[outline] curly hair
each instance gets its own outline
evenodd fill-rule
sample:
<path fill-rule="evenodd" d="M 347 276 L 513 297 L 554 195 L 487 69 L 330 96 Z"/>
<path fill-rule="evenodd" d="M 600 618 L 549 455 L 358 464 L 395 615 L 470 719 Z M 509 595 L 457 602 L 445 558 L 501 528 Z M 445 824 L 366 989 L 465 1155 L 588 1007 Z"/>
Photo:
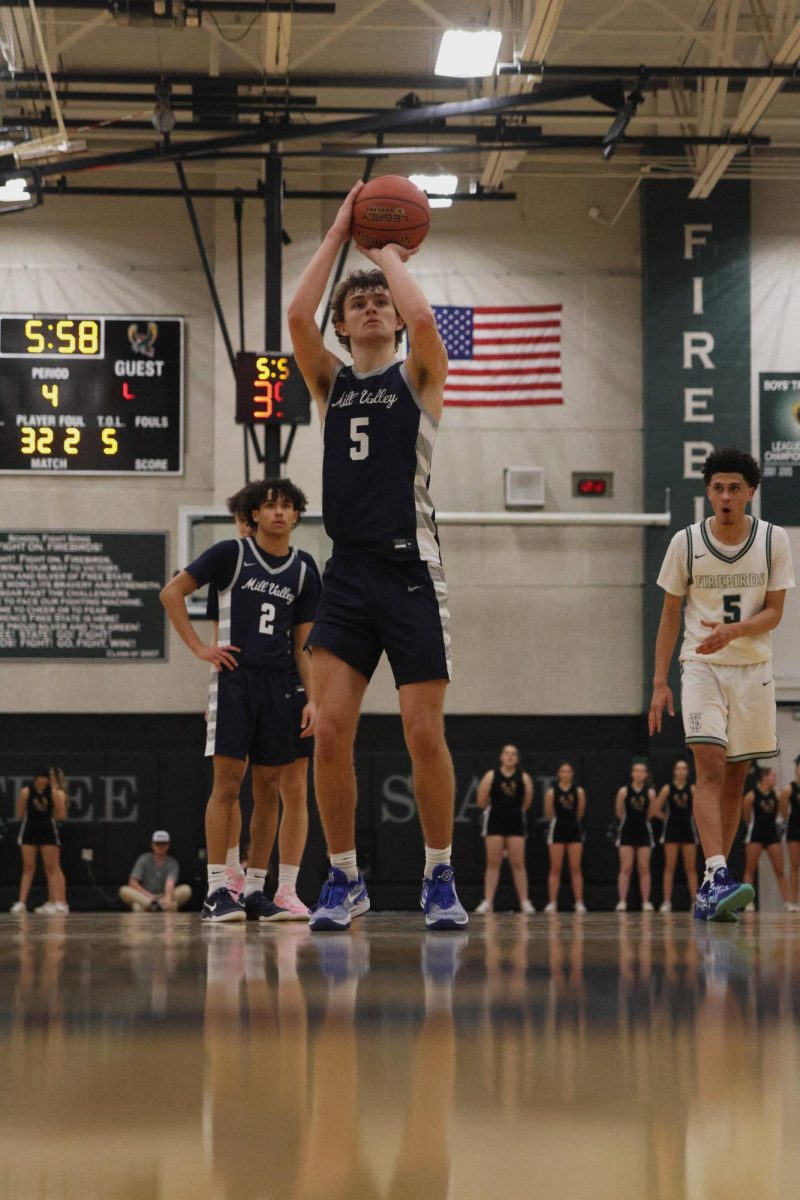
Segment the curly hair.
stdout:
<path fill-rule="evenodd" d="M 261 488 L 261 481 L 255 481 L 246 484 L 230 497 L 225 502 L 232 517 L 244 520 L 248 526 L 253 527 L 252 512 L 259 505 L 253 502 L 255 490 Z"/>
<path fill-rule="evenodd" d="M 298 512 L 298 518 L 307 510 L 307 498 L 300 488 L 287 478 L 275 478 L 255 482 L 247 486 L 248 496 L 251 506 L 250 513 L 251 521 L 253 511 L 259 509 L 269 500 L 282 499 Z"/>
<path fill-rule="evenodd" d="M 360 270 L 353 272 L 340 282 L 334 291 L 331 303 L 331 316 L 334 327 L 344 320 L 344 307 L 347 296 L 354 293 L 383 290 L 391 297 L 388 282 L 383 272 L 378 269 Z M 351 346 L 349 337 L 335 330 L 338 342 L 350 353 Z M 405 328 L 404 324 L 401 329 L 395 331 L 395 351 L 399 347 Z"/>
<path fill-rule="evenodd" d="M 761 480 L 761 471 L 757 463 L 751 455 L 735 447 L 726 447 L 712 452 L 705 461 L 703 469 L 703 479 L 706 486 L 710 486 L 712 475 L 719 473 L 737 473 L 742 475 L 749 487 L 757 488 Z"/>

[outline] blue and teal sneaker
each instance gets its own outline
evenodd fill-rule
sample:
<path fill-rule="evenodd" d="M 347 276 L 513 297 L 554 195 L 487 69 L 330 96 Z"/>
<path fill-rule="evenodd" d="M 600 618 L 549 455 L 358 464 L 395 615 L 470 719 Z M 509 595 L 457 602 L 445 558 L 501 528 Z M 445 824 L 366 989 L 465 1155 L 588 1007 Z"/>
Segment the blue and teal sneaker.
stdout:
<path fill-rule="evenodd" d="M 453 870 L 449 864 L 438 864 L 434 869 L 431 879 L 424 877 L 419 905 L 424 910 L 426 927 L 431 930 L 461 929 L 468 924 L 468 915 L 459 901 L 455 888 Z"/>
<path fill-rule="evenodd" d="M 695 920 L 708 921 L 708 905 L 710 886 L 710 880 L 704 880 L 696 894 L 693 912 L 693 916 Z"/>
<path fill-rule="evenodd" d="M 736 920 L 735 913 L 754 900 L 755 894 L 754 888 L 750 884 L 740 883 L 732 879 L 726 866 L 716 870 L 709 886 L 707 921 L 727 921 Z"/>
<path fill-rule="evenodd" d="M 203 905 L 200 916 L 201 920 L 212 924 L 244 921 L 246 917 L 245 910 L 241 902 L 231 894 L 228 888 L 223 886 L 208 895 Z"/>
<path fill-rule="evenodd" d="M 309 929 L 316 931 L 345 930 L 349 928 L 353 917 L 359 916 L 368 911 L 370 902 L 363 877 L 360 872 L 356 880 L 350 881 L 345 873 L 339 868 L 331 867 L 319 899 L 309 919 Z"/>

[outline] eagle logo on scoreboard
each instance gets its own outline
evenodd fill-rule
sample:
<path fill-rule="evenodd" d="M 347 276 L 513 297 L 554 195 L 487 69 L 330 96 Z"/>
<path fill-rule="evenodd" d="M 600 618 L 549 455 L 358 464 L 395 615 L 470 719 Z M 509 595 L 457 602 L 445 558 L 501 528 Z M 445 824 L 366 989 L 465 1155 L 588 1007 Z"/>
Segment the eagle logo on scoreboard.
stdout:
<path fill-rule="evenodd" d="M 147 324 L 146 331 L 142 332 L 137 323 L 131 323 L 128 328 L 128 338 L 133 352 L 152 359 L 155 354 L 155 345 L 158 335 L 158 324 L 152 321 Z"/>

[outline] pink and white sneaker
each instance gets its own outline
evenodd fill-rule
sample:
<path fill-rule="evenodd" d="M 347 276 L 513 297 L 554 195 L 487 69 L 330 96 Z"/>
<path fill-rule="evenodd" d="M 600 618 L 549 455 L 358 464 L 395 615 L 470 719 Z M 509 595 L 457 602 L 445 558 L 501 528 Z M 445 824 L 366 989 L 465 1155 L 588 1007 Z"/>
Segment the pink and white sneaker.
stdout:
<path fill-rule="evenodd" d="M 299 921 L 308 920 L 311 911 L 299 898 L 295 890 L 285 885 L 277 889 L 272 901 L 276 906 L 284 911 L 286 915 L 278 919 Z"/>
<path fill-rule="evenodd" d="M 233 898 L 237 899 L 243 895 L 245 888 L 245 873 L 236 868 L 226 868 L 226 885 Z"/>

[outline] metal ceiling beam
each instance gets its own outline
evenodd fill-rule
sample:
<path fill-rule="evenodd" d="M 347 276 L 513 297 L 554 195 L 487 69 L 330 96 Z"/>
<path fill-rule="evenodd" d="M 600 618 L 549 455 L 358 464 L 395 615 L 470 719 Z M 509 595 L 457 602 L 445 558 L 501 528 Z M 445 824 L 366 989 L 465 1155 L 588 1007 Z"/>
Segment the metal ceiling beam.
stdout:
<path fill-rule="evenodd" d="M 157 20 L 165 18 L 156 18 L 153 0 L 37 0 L 37 8 L 44 9 L 95 10 L 109 11 L 114 16 L 126 17 L 131 15 L 151 17 Z M 297 15 L 336 15 L 336 3 L 331 0 L 268 0 L 269 11 L 273 13 L 287 13 Z M 201 12 L 234 13 L 238 12 L 265 13 L 267 9 L 267 0 L 194 0 L 194 7 Z M 172 0 L 167 0 L 169 9 Z"/>
<path fill-rule="evenodd" d="M 749 133 L 755 128 L 772 101 L 781 89 L 783 81 L 781 77 L 760 79 L 751 90 L 743 96 L 738 113 L 731 127 L 731 134 Z M 709 196 L 735 156 L 735 148 L 720 147 L 711 157 L 690 193 L 691 199 L 704 199 Z M 800 21 L 797 21 L 775 56 L 775 62 L 781 65 L 793 64 L 792 69 L 796 71 L 800 49 Z"/>
<path fill-rule="evenodd" d="M 252 130 L 225 138 L 217 138 L 186 142 L 164 141 L 138 149 L 42 164 L 39 168 L 43 176 L 103 167 L 132 165 L 147 162 L 171 162 L 198 157 L 212 157 L 218 153 L 244 146 L 312 138 L 327 138 L 335 134 L 401 131 L 407 127 L 419 126 L 423 122 L 462 116 L 487 116 L 518 107 L 532 107 L 554 100 L 572 99 L 587 94 L 583 85 L 566 85 L 559 88 L 543 89 L 510 97 L 495 97 L 430 105 L 335 121 L 289 125 L 263 122 Z"/>
<path fill-rule="evenodd" d="M 544 77 L 580 79 L 585 78 L 609 78 L 640 79 L 649 84 L 657 79 L 681 78 L 686 79 L 718 78 L 760 79 L 800 79 L 800 71 L 796 61 L 789 65 L 775 61 L 765 66 L 721 65 L 716 66 L 593 64 L 554 65 L 520 60 L 515 63 L 498 65 L 497 73 L 501 75 L 530 74 L 541 73 Z"/>

